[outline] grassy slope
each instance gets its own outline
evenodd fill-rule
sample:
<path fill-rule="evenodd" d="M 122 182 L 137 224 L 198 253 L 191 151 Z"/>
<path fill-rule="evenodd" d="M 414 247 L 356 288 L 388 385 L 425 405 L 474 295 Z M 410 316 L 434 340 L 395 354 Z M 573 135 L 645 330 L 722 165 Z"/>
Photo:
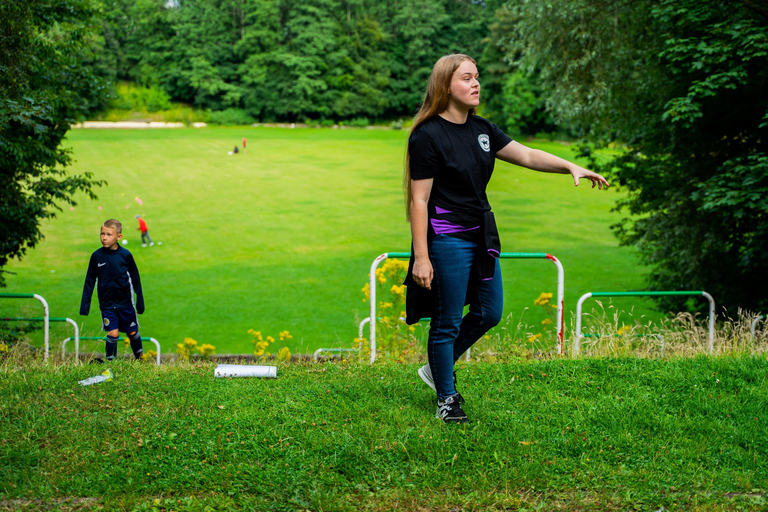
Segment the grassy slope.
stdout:
<path fill-rule="evenodd" d="M 84 200 L 72 211 L 68 209 L 42 227 L 47 239 L 9 269 L 19 274 L 8 278 L 8 292 L 35 292 L 47 297 L 53 315 L 77 319 L 80 296 L 89 254 L 98 247 L 98 228 L 110 216 L 122 220 L 143 279 L 148 310 L 142 318 L 142 334 L 160 339 L 164 351 L 172 351 L 185 336 L 216 345 L 218 353 L 251 351 L 249 328 L 274 336 L 281 330 L 292 331 L 291 351 L 306 353 L 322 346 L 350 346 L 357 331 L 356 315 L 368 316 L 360 291 L 373 258 L 382 252 L 409 250 L 409 226 L 403 221 L 400 185 L 405 131 L 279 129 L 248 127 L 164 130 L 74 130 L 68 135 L 75 157 L 74 172 L 92 172 L 109 185 L 99 190 L 99 201 Z M 636 289 L 642 286 L 641 273 L 630 250 L 618 247 L 608 228 L 618 217 L 609 212 L 616 193 L 591 191 L 586 184 L 574 190 L 568 177 L 535 173 L 499 163 L 489 192 L 499 223 L 505 252 L 550 252 L 562 259 L 566 273 L 566 305 L 573 309 L 578 297 L 587 291 Z M 547 261 L 505 261 L 506 309 L 515 321 L 542 291 L 555 291 L 555 268 Z M 139 248 L 134 214 L 144 214 L 154 240 L 164 244 L 146 249 Z M 83 335 L 98 335 L 99 317 L 95 306 L 83 325 Z M 555 142 L 531 144 L 570 159 L 570 149 Z M 246 135 L 249 153 L 232 156 L 225 154 Z M 14 316 L 20 303 L 0 301 L 2 316 Z M 646 301 L 621 303 L 623 310 L 641 303 L 640 313 L 649 312 Z M 534 323 L 541 319 L 527 311 L 526 319 Z M 71 335 L 67 326 L 61 327 L 59 336 Z M 40 316 L 34 306 L 22 313 Z"/>
<path fill-rule="evenodd" d="M 25 510 L 208 510 L 686 510 L 765 510 L 768 487 L 768 391 L 768 365 L 764 358 L 702 358 L 678 360 L 614 359 L 481 363 L 459 366 L 459 382 L 473 424 L 447 427 L 434 418 L 433 393 L 416 377 L 414 365 L 378 364 L 372 367 L 352 363 L 278 366 L 278 379 L 213 379 L 213 364 L 152 366 L 120 362 L 113 365 L 115 381 L 85 388 L 75 382 L 103 370 L 102 365 L 0 367 L 0 507 Z"/>

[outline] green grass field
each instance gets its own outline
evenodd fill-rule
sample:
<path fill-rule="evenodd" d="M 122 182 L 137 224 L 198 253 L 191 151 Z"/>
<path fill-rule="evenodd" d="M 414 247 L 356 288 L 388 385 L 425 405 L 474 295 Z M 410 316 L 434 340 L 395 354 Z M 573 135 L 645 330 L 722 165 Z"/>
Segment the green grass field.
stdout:
<path fill-rule="evenodd" d="M 301 511 L 586 511 L 764 511 L 768 505 L 768 407 L 768 365 L 764 357 L 688 358 L 669 360 L 626 358 L 578 360 L 561 359 L 458 364 L 458 380 L 472 424 L 447 426 L 435 418 L 435 395 L 416 375 L 417 365 L 336 363 L 277 365 L 277 379 L 215 379 L 212 363 L 156 365 L 114 361 L 114 381 L 83 388 L 77 381 L 104 371 L 105 365 L 57 365 L 9 360 L 0 365 L 0 510 L 30 511 Z"/>
<path fill-rule="evenodd" d="M 250 328 L 275 337 L 284 329 L 295 337 L 287 344 L 293 353 L 308 353 L 319 347 L 350 347 L 357 334 L 358 319 L 369 315 L 361 293 L 372 260 L 382 252 L 409 251 L 410 233 L 403 216 L 401 181 L 406 131 L 254 128 L 230 128 L 131 130 L 72 130 L 67 141 L 76 159 L 71 172 L 92 172 L 109 185 L 97 190 L 98 201 L 80 198 L 77 208 L 65 210 L 43 226 L 46 239 L 20 262 L 10 263 L 7 293 L 39 293 L 49 301 L 52 316 L 72 318 L 82 323 L 82 336 L 97 335 L 100 325 L 96 296 L 88 318 L 77 315 L 89 254 L 99 247 L 99 225 L 110 216 L 121 220 L 143 280 L 147 309 L 141 320 L 143 335 L 157 338 L 167 353 L 186 337 L 215 345 L 218 353 L 251 353 Z M 534 173 L 499 162 L 489 192 L 501 233 L 504 252 L 548 252 L 560 258 L 565 268 L 567 309 L 572 312 L 578 297 L 587 292 L 642 289 L 642 269 L 631 249 L 619 248 L 608 227 L 619 219 L 611 210 L 617 192 L 590 190 L 588 182 L 575 190 L 568 176 Z M 556 267 L 545 260 L 504 261 L 505 310 L 514 320 L 537 324 L 540 312 L 526 311 L 541 292 L 556 291 Z M 1 316 L 41 316 L 34 301 L 0 300 Z M 135 214 L 144 215 L 154 241 L 163 243 L 151 248 L 140 247 Z M 614 302 L 619 309 L 653 316 L 647 301 Z M 570 147 L 556 142 L 538 142 L 529 144 L 571 159 Z M 248 154 L 226 155 L 245 136 L 248 140 Z M 71 334 L 66 325 L 59 327 L 52 345 Z"/>

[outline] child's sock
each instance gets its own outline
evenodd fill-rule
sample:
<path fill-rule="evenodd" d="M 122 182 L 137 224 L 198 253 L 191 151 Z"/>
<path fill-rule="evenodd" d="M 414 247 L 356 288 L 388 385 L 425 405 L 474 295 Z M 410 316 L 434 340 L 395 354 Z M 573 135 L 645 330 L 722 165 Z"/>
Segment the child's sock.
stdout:
<path fill-rule="evenodd" d="M 117 354 L 117 344 L 120 337 L 113 337 L 108 335 L 106 342 L 106 357 L 109 362 L 115 359 Z"/>
<path fill-rule="evenodd" d="M 133 352 L 136 359 L 140 359 L 143 353 L 143 347 L 141 337 L 138 331 L 134 334 L 129 336 L 130 344 Z"/>

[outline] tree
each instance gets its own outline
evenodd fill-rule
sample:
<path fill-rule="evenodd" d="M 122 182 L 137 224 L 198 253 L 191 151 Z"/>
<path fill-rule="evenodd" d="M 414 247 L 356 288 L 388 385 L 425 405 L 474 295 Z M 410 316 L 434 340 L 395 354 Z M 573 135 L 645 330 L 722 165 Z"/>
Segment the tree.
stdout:
<path fill-rule="evenodd" d="M 684 0 L 659 0 L 652 2 L 628 2 L 624 0 L 554 0 L 546 3 L 528 0 L 515 5 L 523 21 L 517 28 L 524 37 L 529 65 L 539 68 L 548 90 L 548 105 L 559 118 L 576 121 L 591 142 L 583 147 L 584 155 L 593 156 L 595 148 L 611 145 L 624 150 L 604 165 L 593 159 L 595 168 L 610 175 L 628 194 L 616 207 L 630 215 L 614 228 L 623 245 L 634 245 L 649 268 L 649 288 L 653 290 L 706 290 L 724 307 L 766 311 L 768 303 L 764 285 L 768 259 L 768 10 L 764 1 Z M 682 308 L 681 299 L 663 299 L 660 304 L 663 308 Z"/>
<path fill-rule="evenodd" d="M 61 202 L 75 205 L 74 194 L 79 191 L 94 199 L 93 187 L 102 185 L 89 174 L 70 175 L 64 169 L 71 161 L 71 153 L 61 145 L 65 134 L 105 93 L 105 89 L 89 68 L 81 64 L 93 36 L 97 11 L 87 0 L 60 0 L 53 2 L 42 0 L 28 0 L 24 2 L 0 2 L 0 271 L 11 258 L 20 258 L 41 239 L 40 221 L 55 216 Z M 0 272 L 0 286 L 5 286 L 4 274 Z"/>

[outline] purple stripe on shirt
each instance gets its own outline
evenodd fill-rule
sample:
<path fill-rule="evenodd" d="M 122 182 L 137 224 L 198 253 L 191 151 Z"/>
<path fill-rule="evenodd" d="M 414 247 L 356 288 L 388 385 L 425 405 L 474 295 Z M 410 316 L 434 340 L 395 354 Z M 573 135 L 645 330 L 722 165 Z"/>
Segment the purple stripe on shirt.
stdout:
<path fill-rule="evenodd" d="M 468 228 L 451 222 L 446 220 L 436 219 L 432 218 L 434 219 L 430 219 L 431 224 L 436 235 L 437 234 L 447 234 L 460 232 L 473 230 L 478 228 L 481 226 L 477 226 Z"/>
<path fill-rule="evenodd" d="M 489 249 L 487 250 L 488 254 L 489 254 L 495 258 L 499 258 L 500 254 L 499 251 L 498 251 L 494 249 Z"/>
<path fill-rule="evenodd" d="M 442 208 L 438 206 L 435 206 L 436 212 L 438 214 L 440 214 L 453 213 L 453 212 Z"/>

